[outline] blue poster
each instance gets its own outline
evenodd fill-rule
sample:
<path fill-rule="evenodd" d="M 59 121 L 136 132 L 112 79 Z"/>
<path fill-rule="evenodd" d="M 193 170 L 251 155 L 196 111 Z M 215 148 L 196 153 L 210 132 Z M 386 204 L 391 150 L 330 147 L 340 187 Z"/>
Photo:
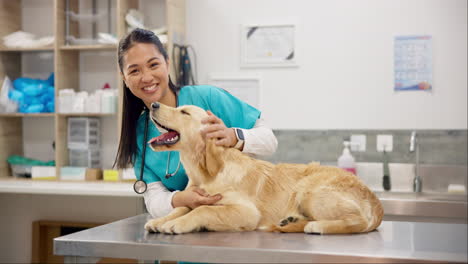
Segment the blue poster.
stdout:
<path fill-rule="evenodd" d="M 408 91 L 412 90 L 425 91 L 432 91 L 432 36 L 422 35 L 424 36 L 399 36 L 395 37 L 394 46 L 394 74 L 395 82 L 394 91 Z"/>

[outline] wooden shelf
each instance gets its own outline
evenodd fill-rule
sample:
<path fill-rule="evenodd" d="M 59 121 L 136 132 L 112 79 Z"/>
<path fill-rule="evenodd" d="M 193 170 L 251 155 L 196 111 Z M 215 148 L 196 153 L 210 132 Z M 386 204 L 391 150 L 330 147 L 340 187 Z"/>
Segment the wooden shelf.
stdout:
<path fill-rule="evenodd" d="M 100 117 L 115 116 L 118 114 L 116 113 L 0 113 L 0 117 L 53 117 L 57 115 L 61 117 Z"/>
<path fill-rule="evenodd" d="M 54 47 L 52 46 L 39 47 L 29 48 L 10 48 L 2 46 L 0 48 L 0 52 L 39 52 L 48 51 L 52 52 L 54 51 Z"/>
<path fill-rule="evenodd" d="M 100 44 L 96 44 L 94 45 L 65 45 L 60 47 L 60 50 L 102 50 L 115 50 L 117 49 L 117 45 Z"/>
<path fill-rule="evenodd" d="M 0 113 L 0 117 L 54 117 L 55 115 L 55 113 Z"/>
<path fill-rule="evenodd" d="M 61 117 L 102 117 L 111 116 L 115 116 L 118 114 L 114 113 L 58 113 L 57 115 Z"/>

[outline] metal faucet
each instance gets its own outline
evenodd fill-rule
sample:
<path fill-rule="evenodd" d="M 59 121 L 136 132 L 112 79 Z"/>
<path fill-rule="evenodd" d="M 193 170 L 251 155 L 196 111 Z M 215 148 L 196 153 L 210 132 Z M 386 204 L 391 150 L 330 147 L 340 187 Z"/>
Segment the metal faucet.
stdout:
<path fill-rule="evenodd" d="M 410 141 L 410 152 L 416 152 L 415 169 L 415 176 L 413 180 L 413 191 L 416 192 L 421 192 L 422 190 L 422 180 L 419 174 L 419 146 L 417 138 L 417 134 L 416 131 L 412 131 Z"/>

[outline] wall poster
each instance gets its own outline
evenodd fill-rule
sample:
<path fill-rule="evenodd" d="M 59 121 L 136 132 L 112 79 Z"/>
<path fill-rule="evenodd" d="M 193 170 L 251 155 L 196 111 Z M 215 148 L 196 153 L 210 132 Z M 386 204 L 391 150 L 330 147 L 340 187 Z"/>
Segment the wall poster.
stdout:
<path fill-rule="evenodd" d="M 427 35 L 423 35 L 419 36 L 396 36 L 394 42 L 394 90 L 397 91 L 432 91 L 432 37 Z"/>

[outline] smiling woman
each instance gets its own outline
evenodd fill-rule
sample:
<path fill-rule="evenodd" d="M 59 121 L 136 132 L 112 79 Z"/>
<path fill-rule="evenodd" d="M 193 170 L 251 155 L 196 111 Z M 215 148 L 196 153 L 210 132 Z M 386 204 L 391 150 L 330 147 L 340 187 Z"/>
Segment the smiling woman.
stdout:
<path fill-rule="evenodd" d="M 174 93 L 169 92 L 169 64 L 167 58 L 159 52 L 153 44 L 139 43 L 135 43 L 124 56 L 125 66 L 122 73 L 123 79 L 126 85 L 134 95 L 142 100 L 147 108 L 150 108 L 151 102 L 160 102 L 175 107 L 176 102 Z"/>
<path fill-rule="evenodd" d="M 119 66 L 124 85 L 122 130 L 115 165 L 119 168 L 134 167 L 137 178 L 148 184 L 148 188 L 144 195 L 147 210 L 155 217 L 167 215 L 175 207 L 187 207 L 194 208 L 201 205 L 210 205 L 222 199 L 219 195 L 211 194 L 195 185 L 185 189 L 188 182 L 187 173 L 181 163 L 178 151 L 155 152 L 145 146 L 149 145 L 162 144 L 166 145 L 175 144 L 180 138 L 178 132 L 170 129 L 170 125 L 164 126 L 159 125 L 153 121 L 154 125 L 148 125 L 150 118 L 148 110 L 161 104 L 173 107 L 185 105 L 196 105 L 207 111 L 208 117 L 204 120 L 205 126 L 201 132 L 202 136 L 209 138 L 216 138 L 216 144 L 229 148 L 236 148 L 247 154 L 260 155 L 269 155 L 275 152 L 277 145 L 277 140 L 270 128 L 266 127 L 259 110 L 240 100 L 224 90 L 213 86 L 201 85 L 179 87 L 173 84 L 169 75 L 169 68 L 170 62 L 166 51 L 158 38 L 153 32 L 142 29 L 136 29 L 120 41 L 118 53 Z M 244 139 L 238 139 L 234 129 L 243 129 Z M 180 108 L 183 115 L 189 115 L 184 109 Z"/>

